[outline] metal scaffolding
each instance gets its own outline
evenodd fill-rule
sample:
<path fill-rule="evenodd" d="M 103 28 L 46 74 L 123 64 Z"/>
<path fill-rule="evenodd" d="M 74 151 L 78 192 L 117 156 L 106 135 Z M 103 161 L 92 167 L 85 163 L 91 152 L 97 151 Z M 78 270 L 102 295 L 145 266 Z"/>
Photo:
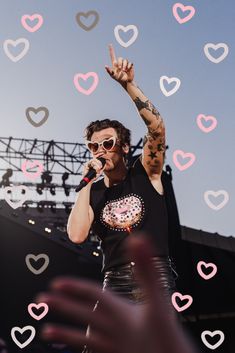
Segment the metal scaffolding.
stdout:
<path fill-rule="evenodd" d="M 7 168 L 11 168 L 13 172 L 22 172 L 21 167 L 23 161 L 28 160 L 32 161 L 35 160 L 39 161 L 43 164 L 44 170 L 51 172 L 53 174 L 61 175 L 67 172 L 73 175 L 81 175 L 82 165 L 91 158 L 90 153 L 85 144 L 81 143 L 61 142 L 55 141 L 53 140 L 49 141 L 34 139 L 25 139 L 9 137 L 0 137 L 0 160 L 4 163 L 0 163 L 0 170 L 4 172 Z M 130 157 L 132 157 L 142 149 L 142 137 L 136 145 L 131 147 Z"/>
<path fill-rule="evenodd" d="M 21 209 L 28 215 L 39 220 L 64 231 L 65 233 L 68 215 L 74 202 L 73 197 L 74 190 L 77 186 L 75 179 L 72 183 L 67 183 L 68 176 L 62 181 L 65 174 L 77 176 L 82 175 L 83 164 L 91 158 L 91 154 L 84 143 L 59 142 L 53 140 L 49 141 L 34 139 L 25 139 L 9 137 L 0 137 L 0 171 L 3 171 L 2 182 L 0 179 L 0 191 L 3 193 L 2 187 L 10 185 L 20 185 L 22 184 L 33 191 L 30 198 L 24 202 Z M 43 166 L 43 170 L 50 173 L 53 178 L 53 180 L 40 182 L 33 181 L 21 180 L 24 176 L 22 172 L 22 164 L 25 160 L 34 161 L 39 161 Z M 136 155 L 141 153 L 143 142 L 141 138 L 136 145 L 131 146 L 129 157 L 130 162 Z M 10 198 L 14 201 L 21 196 L 13 191 Z M 8 180 L 13 176 L 20 175 L 14 180 Z M 29 167 L 28 172 L 32 171 Z M 57 197 L 55 197 L 55 189 Z M 69 192 L 72 191 L 72 196 Z"/>

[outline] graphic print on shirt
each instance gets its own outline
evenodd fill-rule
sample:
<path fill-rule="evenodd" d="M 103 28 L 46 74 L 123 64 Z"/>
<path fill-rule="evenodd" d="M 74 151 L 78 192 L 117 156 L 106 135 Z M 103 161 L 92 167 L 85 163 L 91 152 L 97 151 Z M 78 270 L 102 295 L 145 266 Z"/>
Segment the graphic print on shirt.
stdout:
<path fill-rule="evenodd" d="M 137 226 L 143 218 L 145 211 L 144 202 L 142 198 L 138 195 L 132 193 L 132 194 L 127 195 L 118 199 L 110 201 L 107 201 L 101 213 L 100 219 L 103 224 L 112 230 L 125 231 Z"/>

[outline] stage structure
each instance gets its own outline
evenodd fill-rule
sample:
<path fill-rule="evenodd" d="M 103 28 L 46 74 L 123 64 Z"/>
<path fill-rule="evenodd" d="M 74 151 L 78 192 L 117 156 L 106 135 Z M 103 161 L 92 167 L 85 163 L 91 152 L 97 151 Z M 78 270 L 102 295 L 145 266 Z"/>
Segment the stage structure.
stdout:
<path fill-rule="evenodd" d="M 65 232 L 68 215 L 74 202 L 74 191 L 80 181 L 84 163 L 88 161 L 91 157 L 90 153 L 85 144 L 81 143 L 61 142 L 52 140 L 48 141 L 36 139 L 27 139 L 8 137 L 0 137 L 0 199 L 3 199 L 3 188 L 7 186 L 25 185 L 31 192 L 30 199 L 28 198 L 23 204 L 22 209 L 28 215 L 34 218 L 41 219 L 50 226 L 54 226 Z M 41 181 L 33 181 L 26 178 L 22 171 L 22 166 L 25 161 L 33 162 L 37 160 L 43 167 L 43 171 L 41 174 Z M 142 137 L 136 145 L 132 145 L 128 156 L 129 162 L 141 151 L 143 143 Z M 11 198 L 14 203 L 20 197 L 12 191 Z M 35 171 L 35 166 L 27 169 L 29 173 Z"/>

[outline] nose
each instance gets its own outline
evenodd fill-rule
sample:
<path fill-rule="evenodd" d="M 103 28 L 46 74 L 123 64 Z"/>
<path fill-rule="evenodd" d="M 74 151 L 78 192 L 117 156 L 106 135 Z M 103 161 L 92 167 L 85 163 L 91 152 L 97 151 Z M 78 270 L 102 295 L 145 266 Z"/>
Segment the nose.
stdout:
<path fill-rule="evenodd" d="M 103 147 L 101 144 L 96 152 L 96 159 L 98 157 L 102 157 L 104 153 L 105 155 L 107 152 Z"/>

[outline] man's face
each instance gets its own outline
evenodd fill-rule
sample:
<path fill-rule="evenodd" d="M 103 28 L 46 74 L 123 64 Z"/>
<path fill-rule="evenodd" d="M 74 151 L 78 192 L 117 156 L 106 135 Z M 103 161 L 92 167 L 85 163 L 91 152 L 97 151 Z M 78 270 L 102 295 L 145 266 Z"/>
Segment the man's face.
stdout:
<path fill-rule="evenodd" d="M 97 151 L 92 153 L 93 157 L 96 158 L 102 157 L 106 159 L 106 163 L 104 171 L 110 171 L 115 169 L 119 164 L 119 163 L 123 163 L 124 149 L 124 148 L 120 146 L 120 142 L 118 139 L 117 133 L 115 129 L 110 127 L 97 132 L 94 132 L 91 137 L 90 141 L 93 142 L 97 142 L 99 143 L 112 137 L 116 137 L 116 142 L 112 149 L 108 151 L 101 144 L 99 147 Z"/>

